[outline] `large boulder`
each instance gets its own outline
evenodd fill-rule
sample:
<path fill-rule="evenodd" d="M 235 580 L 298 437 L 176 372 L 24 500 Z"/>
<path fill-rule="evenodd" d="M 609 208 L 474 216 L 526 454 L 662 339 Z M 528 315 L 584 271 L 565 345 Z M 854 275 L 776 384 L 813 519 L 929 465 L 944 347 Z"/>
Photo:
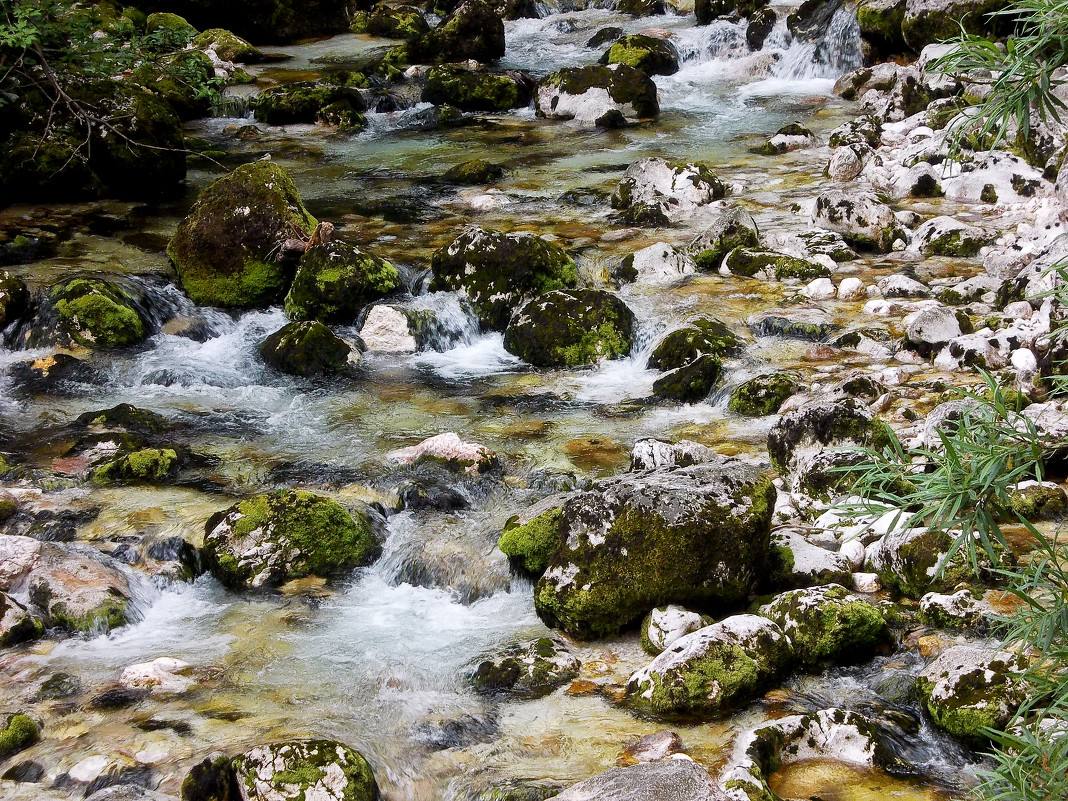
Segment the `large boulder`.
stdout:
<path fill-rule="evenodd" d="M 370 12 L 365 11 L 355 14 L 350 29 L 353 33 L 365 33 L 377 37 L 413 40 L 430 32 L 430 26 L 420 9 L 407 5 L 395 8 L 379 2 Z"/>
<path fill-rule="evenodd" d="M 248 42 L 230 31 L 219 28 L 209 28 L 192 39 L 192 46 L 203 51 L 211 50 L 223 61 L 251 64 L 257 63 L 263 59 L 263 53 Z"/>
<path fill-rule="evenodd" d="M 260 353 L 265 362 L 279 371 L 303 377 L 314 377 L 344 373 L 354 361 L 352 346 L 334 333 L 325 325 L 316 321 L 302 321 L 289 323 L 271 334 L 261 343 Z"/>
<path fill-rule="evenodd" d="M 963 28 L 966 33 L 985 35 L 995 33 L 998 27 L 988 16 L 991 12 L 999 11 L 1009 5 L 1008 0 L 907 0 L 901 23 L 901 30 L 905 43 L 918 54 L 926 45 L 939 43 L 959 37 Z M 1006 19 L 1000 27 L 1011 26 Z"/>
<path fill-rule="evenodd" d="M 400 277 L 395 267 L 389 262 L 359 248 L 340 241 L 334 241 L 310 247 L 301 257 L 298 269 L 285 299 L 285 309 L 287 316 L 294 320 L 316 320 L 326 323 L 353 323 L 363 307 L 397 289 L 400 284 Z"/>
<path fill-rule="evenodd" d="M 504 347 L 509 352 L 536 366 L 545 367 L 572 367 L 594 363 L 603 358 L 610 359 L 629 355 L 634 325 L 634 314 L 618 296 L 604 290 L 585 289 L 581 290 L 553 290 L 530 300 L 516 311 L 505 330 Z"/>
<path fill-rule="evenodd" d="M 669 603 L 695 604 L 700 608 L 735 602 L 745 597 L 758 577 L 767 552 L 775 490 L 768 475 L 736 459 L 720 457 L 714 461 L 679 469 L 636 473 L 608 479 L 571 498 L 563 507 L 559 532 L 561 544 L 552 554 L 548 568 L 535 588 L 535 607 L 543 620 L 574 635 L 587 638 L 614 634 L 658 605 Z"/>
<path fill-rule="evenodd" d="M 815 668 L 830 663 L 854 663 L 870 657 L 878 646 L 889 641 L 889 629 L 882 613 L 877 607 L 851 594 L 846 588 L 836 584 L 794 590 L 780 594 L 774 600 L 760 608 L 759 613 L 773 621 L 783 630 L 793 643 L 798 661 L 809 667 Z"/>
<path fill-rule="evenodd" d="M 270 125 L 287 125 L 300 123 L 335 122 L 340 119 L 340 112 L 348 111 L 347 128 L 362 128 L 363 118 L 358 116 L 368 108 L 358 88 L 340 85 L 319 84 L 312 82 L 296 82 L 267 89 L 254 100 L 253 106 L 255 119 Z"/>
<path fill-rule="evenodd" d="M 469 59 L 480 62 L 491 62 L 503 57 L 505 50 L 505 35 L 503 21 L 490 5 L 482 0 L 467 0 L 459 6 L 435 28 L 407 45 L 408 56 L 415 63 L 446 63 L 464 61 Z"/>
<path fill-rule="evenodd" d="M 945 564 L 953 543 L 953 536 L 944 530 L 923 528 L 905 528 L 901 526 L 893 529 L 867 547 L 867 563 L 872 572 L 876 573 L 883 585 L 913 599 L 920 599 L 929 592 L 950 590 L 971 577 L 972 571 L 962 554 Z M 908 519 L 908 512 L 901 512 L 901 523 Z"/>
<path fill-rule="evenodd" d="M 624 220 L 632 224 L 653 225 L 664 225 L 691 217 L 702 207 L 724 197 L 727 191 L 723 183 L 707 165 L 694 162 L 669 162 L 662 158 L 643 158 L 628 167 L 611 198 L 612 207 L 621 211 Z"/>
<path fill-rule="evenodd" d="M 547 695 L 563 684 L 577 677 L 580 666 L 579 660 L 570 653 L 564 643 L 557 638 L 543 637 L 527 644 L 510 646 L 501 653 L 479 663 L 471 678 L 472 685 L 481 692 L 490 694 L 507 693 L 529 698 L 535 698 Z"/>
<path fill-rule="evenodd" d="M 700 402 L 707 397 L 719 379 L 722 371 L 722 363 L 718 356 L 705 354 L 684 365 L 669 371 L 655 380 L 652 389 L 656 397 L 688 403 Z"/>
<path fill-rule="evenodd" d="M 676 641 L 686 635 L 712 624 L 712 619 L 674 604 L 664 606 L 655 608 L 642 621 L 640 642 L 644 651 L 654 656 L 659 655 Z"/>
<path fill-rule="evenodd" d="M 648 75 L 638 69 L 623 65 L 566 68 L 550 75 L 540 83 L 536 97 L 536 108 L 539 115 L 550 119 L 573 120 L 582 125 L 614 128 L 656 118 L 660 112 L 656 86 Z"/>
<path fill-rule="evenodd" d="M 648 75 L 672 75 L 679 70 L 679 57 L 677 51 L 667 40 L 642 34 L 635 34 L 618 38 L 605 54 L 603 62 L 607 64 L 621 64 L 636 68 Z"/>
<path fill-rule="evenodd" d="M 312 574 L 324 577 L 341 576 L 376 559 L 382 549 L 370 515 L 365 509 L 352 513 L 334 501 L 303 490 L 280 490 L 254 496 L 210 517 L 206 524 L 203 557 L 215 576 L 230 587 L 269 587 Z"/>
<path fill-rule="evenodd" d="M 370 764 L 360 753 L 336 741 L 320 740 L 303 740 L 254 747 L 232 760 L 232 769 L 241 798 L 250 801 L 288 801 L 292 799 L 320 799 L 324 801 L 376 801 L 380 795 Z"/>
<path fill-rule="evenodd" d="M 650 709 L 659 714 L 686 714 L 719 715 L 743 705 L 764 691 L 787 670 L 795 653 L 789 638 L 773 621 L 756 615 L 743 614 L 734 616 L 681 637 L 649 664 L 632 675 L 627 686 L 627 698 L 636 706 Z"/>
<path fill-rule="evenodd" d="M 268 161 L 258 161 L 237 168 L 204 189 L 189 214 L 184 218 L 167 247 L 167 252 L 173 262 L 183 289 L 199 304 L 232 307 L 260 307 L 281 301 L 289 287 L 293 274 L 292 266 L 279 262 L 278 255 L 281 244 L 297 233 L 311 235 L 317 222 L 306 210 L 292 181 L 284 169 Z"/>
<path fill-rule="evenodd" d="M 936 724 L 956 736 L 974 741 L 983 739 L 983 729 L 1001 730 L 1006 726 L 1025 696 L 1025 688 L 1018 676 L 1027 664 L 1020 655 L 1002 651 L 993 651 L 969 645 L 948 648 L 921 672 L 917 685 L 921 698 Z"/>
<path fill-rule="evenodd" d="M 817 197 L 812 219 L 815 225 L 840 234 L 851 245 L 859 249 L 888 253 L 897 239 L 907 239 L 907 234 L 901 226 L 890 207 L 880 201 L 873 193 L 841 190 L 828 190 Z"/>
<path fill-rule="evenodd" d="M 721 270 L 737 275 L 752 277 L 760 274 L 781 280 L 788 279 L 796 279 L 807 281 L 831 275 L 830 270 L 823 264 L 764 249 L 751 249 L 743 247 L 737 247 L 725 256 L 722 262 Z"/>
<path fill-rule="evenodd" d="M 905 14 L 906 0 L 861 0 L 857 6 L 857 18 L 861 36 L 877 56 L 884 57 L 903 53 L 907 46 L 905 42 L 902 26 Z"/>
<path fill-rule="evenodd" d="M 142 309 L 140 297 L 131 290 L 117 282 L 91 277 L 82 277 L 68 280 L 50 287 L 44 293 L 31 326 L 23 335 L 23 342 L 30 347 L 56 346 L 65 347 L 85 347 L 93 349 L 111 349 L 138 344 L 144 340 L 149 332 L 148 316 Z"/>
<path fill-rule="evenodd" d="M 460 68 L 455 66 L 438 66 L 430 70 L 422 94 L 421 100 L 438 105 L 448 105 L 466 111 L 503 111 L 527 105 L 530 98 L 529 90 L 512 75 Z"/>
<path fill-rule="evenodd" d="M 628 766 L 616 767 L 571 786 L 553 797 L 557 801 L 668 801 L 723 801 L 723 797 L 705 769 L 686 757 L 686 759 L 665 759 Z"/>
<path fill-rule="evenodd" d="M 650 369 L 673 370 L 688 364 L 705 355 L 724 357 L 740 353 L 744 348 L 745 343 L 724 323 L 719 319 L 707 316 L 701 316 L 692 319 L 680 327 L 670 332 L 654 347 L 647 364 Z"/>
<path fill-rule="evenodd" d="M 433 289 L 446 290 L 463 290 L 470 300 L 482 324 L 491 329 L 504 330 L 513 312 L 524 300 L 547 291 L 574 287 L 578 277 L 576 264 L 561 247 L 530 233 L 511 234 L 472 227 L 467 229 L 447 245 L 435 252 L 432 259 Z"/>
<path fill-rule="evenodd" d="M 612 270 L 612 275 L 618 282 L 635 282 L 639 284 L 654 285 L 669 284 L 697 271 L 695 263 L 689 255 L 664 242 L 659 242 L 644 248 L 623 258 L 619 265 Z"/>

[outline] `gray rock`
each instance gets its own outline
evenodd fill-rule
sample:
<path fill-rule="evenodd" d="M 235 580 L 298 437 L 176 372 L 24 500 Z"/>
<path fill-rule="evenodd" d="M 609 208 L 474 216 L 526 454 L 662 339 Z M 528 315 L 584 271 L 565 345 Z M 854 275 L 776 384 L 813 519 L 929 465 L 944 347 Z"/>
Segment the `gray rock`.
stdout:
<path fill-rule="evenodd" d="M 718 456 L 715 451 L 701 444 L 687 440 L 671 443 L 653 439 L 642 439 L 635 443 L 631 457 L 631 470 L 636 471 L 689 466 L 715 460 Z"/>
<path fill-rule="evenodd" d="M 789 589 L 833 583 L 849 584 L 853 565 L 842 555 L 811 543 L 796 530 L 776 531 L 772 536 L 772 565 L 769 571 L 769 585 L 776 589 Z"/>
<path fill-rule="evenodd" d="M 840 190 L 832 190 L 818 195 L 812 218 L 813 224 L 841 234 L 849 244 L 860 249 L 888 252 L 896 239 L 907 237 L 890 207 L 882 203 L 872 192 L 847 192 Z"/>
<path fill-rule="evenodd" d="M 943 306 L 939 306 L 911 313 L 904 318 L 906 344 L 922 356 L 930 357 L 955 338 L 961 336 L 960 324 L 954 310 Z"/>
<path fill-rule="evenodd" d="M 1018 677 L 1026 662 L 1020 655 L 968 645 L 950 647 L 923 670 L 917 684 L 921 697 L 935 722 L 942 728 L 959 737 L 973 740 L 982 738 L 981 728 L 1003 729 L 1024 698 L 1024 689 Z"/>
<path fill-rule="evenodd" d="M 279 743 L 254 747 L 233 760 L 234 772 L 243 797 L 251 801 L 288 801 L 295 798 L 314 798 L 323 801 L 373 801 L 379 796 L 378 788 L 370 767 L 362 755 L 338 742 L 326 740 L 307 740 Z"/>
<path fill-rule="evenodd" d="M 711 620 L 697 613 L 676 605 L 654 608 L 642 623 L 641 640 L 643 648 L 646 652 L 658 655 L 680 638 L 710 624 Z"/>
<path fill-rule="evenodd" d="M 646 74 L 629 66 L 616 64 L 609 66 L 596 66 L 568 68 L 547 77 L 539 86 L 536 97 L 536 107 L 539 115 L 552 119 L 572 120 L 581 125 L 613 127 L 655 118 L 660 114 L 656 86 Z"/>
<path fill-rule="evenodd" d="M 556 801 L 668 801 L 723 801 L 724 797 L 703 768 L 687 758 L 677 758 L 658 761 L 648 762 L 626 767 L 617 767 L 572 786 L 555 797 Z"/>
<path fill-rule="evenodd" d="M 127 784 L 122 784 L 105 788 L 94 793 L 86 798 L 86 801 L 177 801 L 176 797 L 156 792 L 137 785 Z"/>
<path fill-rule="evenodd" d="M 961 257 L 969 257 L 977 255 L 983 246 L 993 243 L 997 236 L 996 232 L 976 226 L 967 224 L 947 216 L 940 216 L 927 221 L 920 225 L 913 234 L 913 247 L 925 255 L 931 255 Z"/>
<path fill-rule="evenodd" d="M 926 285 L 908 276 L 901 274 L 886 276 L 878 280 L 877 285 L 884 298 L 920 298 L 929 296 L 930 290 Z"/>
<path fill-rule="evenodd" d="M 726 196 L 726 189 L 723 183 L 706 165 L 694 162 L 669 162 L 660 158 L 644 158 L 628 167 L 611 199 L 613 208 L 621 210 L 625 219 L 635 224 L 664 224 L 692 217 L 698 209 Z"/>

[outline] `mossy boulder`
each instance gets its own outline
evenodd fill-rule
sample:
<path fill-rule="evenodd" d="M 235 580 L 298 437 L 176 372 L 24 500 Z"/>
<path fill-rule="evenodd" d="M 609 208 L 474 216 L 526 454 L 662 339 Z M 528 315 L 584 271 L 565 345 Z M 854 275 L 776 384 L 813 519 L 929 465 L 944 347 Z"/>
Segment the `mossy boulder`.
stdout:
<path fill-rule="evenodd" d="M 688 250 L 692 255 L 697 268 L 702 271 L 715 271 L 719 269 L 725 256 L 739 247 L 752 249 L 759 248 L 760 243 L 758 228 L 751 214 L 741 208 L 728 208 L 718 218 L 690 243 Z"/>
<path fill-rule="evenodd" d="M 299 82 L 265 90 L 254 102 L 254 115 L 256 120 L 272 125 L 285 125 L 301 123 L 327 122 L 330 115 L 337 115 L 341 109 L 347 110 L 353 115 L 358 115 L 367 109 L 366 103 L 357 88 L 347 86 L 323 84 L 311 82 Z M 362 126 L 361 117 L 352 116 L 356 128 Z"/>
<path fill-rule="evenodd" d="M 908 239 L 907 233 L 898 221 L 892 209 L 877 198 L 873 193 L 841 190 L 831 190 L 818 195 L 811 220 L 815 225 L 839 234 L 852 246 L 858 249 L 883 253 L 889 252 L 897 239 Z"/>
<path fill-rule="evenodd" d="M 140 86 L 158 96 L 170 106 L 182 121 L 208 116 L 213 99 L 217 96 L 215 72 L 211 60 L 203 53 L 197 50 L 184 50 L 144 64 L 132 72 L 130 83 Z"/>
<path fill-rule="evenodd" d="M 682 367 L 705 355 L 724 357 L 738 354 L 744 349 L 745 343 L 721 320 L 706 315 L 692 319 L 682 326 L 668 333 L 654 348 L 649 358 L 647 366 L 651 369 L 672 370 Z"/>
<path fill-rule="evenodd" d="M 580 124 L 613 127 L 655 119 L 660 113 L 656 84 L 642 71 L 626 65 L 609 65 L 566 68 L 548 76 L 540 83 L 536 98 L 537 115 L 552 119 L 573 120 Z"/>
<path fill-rule="evenodd" d="M 769 140 L 758 146 L 753 147 L 749 151 L 760 155 L 774 156 L 797 150 L 818 146 L 820 141 L 809 129 L 797 123 L 792 123 L 780 128 Z"/>
<path fill-rule="evenodd" d="M 515 308 L 525 300 L 552 290 L 572 288 L 577 282 L 578 276 L 576 264 L 561 247 L 530 233 L 507 234 L 472 226 L 433 254 L 431 266 L 434 275 L 431 289 L 465 291 L 484 327 L 501 331 L 507 326 Z"/>
<path fill-rule="evenodd" d="M 476 185 L 491 184 L 503 177 L 506 171 L 503 166 L 489 162 L 483 159 L 474 159 L 453 166 L 444 173 L 442 180 L 448 183 L 462 185 Z"/>
<path fill-rule="evenodd" d="M 192 42 L 197 35 L 198 30 L 184 18 L 178 14 L 166 12 L 156 12 L 148 15 L 145 21 L 144 33 L 148 40 L 145 46 L 157 52 L 168 52 L 182 49 Z"/>
<path fill-rule="evenodd" d="M 498 541 L 498 548 L 523 570 L 530 574 L 540 577 L 547 567 L 553 553 L 560 543 L 560 521 L 562 517 L 562 507 L 554 506 L 532 516 L 528 515 L 518 516 L 508 521 Z"/>
<path fill-rule="evenodd" d="M 605 64 L 622 64 L 638 69 L 648 75 L 672 75 L 679 71 L 679 57 L 677 51 L 667 40 L 641 34 L 634 34 L 617 39 L 611 46 L 601 61 Z"/>
<path fill-rule="evenodd" d="M 516 311 L 505 330 L 504 348 L 537 367 L 572 367 L 594 363 L 603 358 L 610 359 L 629 355 L 635 319 L 633 313 L 619 297 L 605 290 L 584 289 L 580 290 L 552 290 L 533 298 Z"/>
<path fill-rule="evenodd" d="M 514 76 L 478 70 L 471 70 L 453 66 L 439 66 L 431 69 L 422 93 L 422 100 L 437 105 L 449 105 L 465 111 L 504 111 L 526 105 L 529 101 L 529 93 L 523 90 Z"/>
<path fill-rule="evenodd" d="M 747 321 L 751 332 L 757 337 L 778 337 L 805 341 L 820 342 L 826 341 L 837 328 L 830 314 L 817 307 L 774 309 L 758 313 Z"/>
<path fill-rule="evenodd" d="M 1009 18 L 996 19 L 989 16 L 992 12 L 999 11 L 1009 5 L 1008 0 L 907 0 L 901 26 L 904 40 L 911 49 L 918 53 L 927 45 L 958 38 L 962 32 L 983 36 L 1003 34 L 1011 31 L 1012 23 Z"/>
<path fill-rule="evenodd" d="M 862 38 L 878 56 L 885 57 L 903 53 L 907 50 L 903 30 L 903 24 L 907 0 L 862 0 L 857 6 L 857 18 Z"/>
<path fill-rule="evenodd" d="M 35 640 L 41 637 L 44 631 L 44 624 L 41 618 L 28 609 L 21 603 L 5 593 L 0 592 L 0 647 L 7 647 L 23 642 Z"/>
<path fill-rule="evenodd" d="M 20 712 L 7 717 L 5 725 L 0 731 L 0 759 L 4 759 L 29 747 L 38 741 L 40 734 L 40 729 L 37 723 L 27 715 Z"/>
<path fill-rule="evenodd" d="M 501 653 L 479 663 L 470 680 L 475 689 L 486 694 L 499 694 L 506 693 L 527 698 L 537 698 L 550 694 L 553 690 L 579 676 L 580 661 L 567 650 L 566 645 L 558 638 L 542 637 L 527 644 L 510 646 Z"/>
<path fill-rule="evenodd" d="M 192 41 L 192 46 L 202 51 L 213 50 L 221 60 L 247 64 L 257 63 L 263 59 L 263 55 L 260 50 L 230 31 L 219 28 L 211 28 L 197 35 Z"/>
<path fill-rule="evenodd" d="M 412 63 L 447 63 L 471 60 L 484 63 L 492 62 L 504 56 L 505 50 L 505 35 L 503 21 L 490 5 L 482 0 L 465 0 L 434 29 L 408 43 L 406 47 L 408 57 Z"/>
<path fill-rule="evenodd" d="M 883 586 L 914 599 L 919 599 L 931 591 L 943 592 L 953 590 L 959 583 L 972 579 L 972 569 L 961 553 L 947 563 L 946 559 L 952 547 L 953 537 L 945 531 L 925 528 L 894 529 L 868 548 L 868 567 L 877 574 Z"/>
<path fill-rule="evenodd" d="M 739 707 L 765 691 L 787 670 L 793 658 L 793 648 L 789 639 L 777 625 L 766 618 L 754 615 L 736 615 L 679 638 L 647 666 L 633 674 L 627 685 L 627 699 L 632 705 L 664 715 L 679 714 L 721 715 Z"/>
<path fill-rule="evenodd" d="M 334 241 L 312 247 L 301 257 L 298 269 L 285 300 L 285 313 L 293 320 L 316 320 L 327 323 L 353 323 L 364 306 L 389 294 L 400 286 L 400 275 L 391 263 L 357 247 L 340 241 Z"/>
<path fill-rule="evenodd" d="M 0 331 L 19 318 L 28 310 L 30 302 L 30 295 L 26 284 L 18 277 L 6 271 L 0 270 Z"/>
<path fill-rule="evenodd" d="M 737 247 L 724 258 L 722 265 L 730 274 L 752 277 L 762 273 L 775 276 L 778 280 L 795 279 L 807 282 L 820 277 L 828 277 L 832 272 L 822 264 L 772 251 Z"/>
<path fill-rule="evenodd" d="M 565 503 L 560 524 L 561 546 L 553 552 L 548 568 L 535 588 L 535 609 L 546 623 L 583 638 L 609 636 L 642 618 L 651 608 L 668 603 L 696 604 L 699 608 L 734 603 L 746 596 L 756 580 L 767 552 L 775 490 L 767 475 L 735 459 L 722 457 L 706 463 L 668 471 L 648 471 L 605 480 Z"/>
<path fill-rule="evenodd" d="M 656 397 L 688 403 L 695 403 L 705 399 L 717 383 L 722 372 L 722 360 L 717 356 L 705 354 L 684 365 L 670 371 L 655 380 L 652 389 Z"/>
<path fill-rule="evenodd" d="M 799 589 L 780 594 L 774 600 L 760 608 L 759 614 L 775 622 L 791 640 L 797 660 L 809 668 L 816 668 L 829 664 L 850 664 L 869 658 L 878 647 L 889 642 L 890 634 L 887 623 L 879 608 L 851 594 L 846 588 L 836 584 Z"/>
<path fill-rule="evenodd" d="M 652 609 L 642 622 L 640 632 L 640 641 L 643 651 L 656 657 L 680 638 L 715 622 L 708 617 L 674 604 L 670 604 Z"/>
<path fill-rule="evenodd" d="M 181 463 L 179 454 L 174 448 L 142 448 L 122 455 L 92 470 L 90 474 L 91 480 L 97 483 L 121 482 L 161 483 L 174 476 L 177 472 Z"/>
<path fill-rule="evenodd" d="M 298 234 L 310 235 L 318 223 L 306 210 L 292 181 L 284 169 L 270 162 L 258 161 L 237 168 L 204 189 L 190 212 L 180 224 L 167 249 L 183 288 L 195 302 L 204 305 L 245 308 L 266 306 L 281 301 L 288 290 L 293 276 L 293 267 L 278 260 L 279 247 L 287 239 Z"/>
<path fill-rule="evenodd" d="M 756 376 L 744 382 L 732 391 L 728 404 L 728 409 L 736 414 L 748 417 L 761 417 L 775 414 L 786 400 L 800 391 L 803 387 L 795 375 L 783 371 Z"/>
<path fill-rule="evenodd" d="M 327 799 L 334 801 L 376 801 L 380 797 L 378 787 L 370 765 L 360 753 L 337 741 L 323 740 L 300 740 L 254 747 L 234 759 L 225 774 L 232 770 L 235 781 L 230 785 L 225 778 L 218 784 L 240 789 L 240 795 L 223 797 L 216 801 L 235 801 L 240 798 L 250 801 L 302 801 L 306 798 Z M 183 783 L 183 799 L 194 801 L 186 792 Z"/>
<path fill-rule="evenodd" d="M 213 574 L 229 587 L 269 587 L 312 574 L 327 578 L 343 576 L 357 567 L 369 564 L 381 553 L 381 547 L 370 513 L 363 509 L 351 512 L 334 501 L 303 490 L 279 490 L 254 496 L 212 516 L 206 523 L 203 556 Z"/>
<path fill-rule="evenodd" d="M 1018 676 L 1027 665 L 1021 656 L 1003 651 L 992 651 L 969 645 L 961 645 L 948 648 L 923 670 L 917 682 L 917 689 L 931 717 L 939 727 L 958 737 L 976 743 L 986 741 L 985 729 L 1003 730 L 1025 697 L 1026 689 Z"/>
<path fill-rule="evenodd" d="M 913 236 L 913 246 L 925 255 L 945 256 L 966 258 L 976 256 L 983 247 L 994 243 L 997 237 L 997 231 L 963 223 L 949 216 L 940 216 L 925 222 L 916 229 Z"/>
<path fill-rule="evenodd" d="M 611 198 L 612 208 L 618 210 L 623 221 L 632 225 L 661 226 L 692 217 L 699 209 L 726 196 L 727 188 L 709 166 L 700 162 L 671 161 L 651 157 L 642 159 L 628 166 Z"/>
<path fill-rule="evenodd" d="M 52 286 L 44 294 L 30 329 L 23 336 L 29 347 L 54 346 L 70 347 L 79 346 L 94 349 L 112 349 L 134 345 L 144 341 L 150 330 L 147 315 L 142 311 L 139 297 L 131 290 L 117 283 L 90 277 L 72 279 Z"/>
<path fill-rule="evenodd" d="M 431 29 L 426 19 L 418 9 L 411 6 L 392 7 L 379 2 L 370 12 L 359 12 L 354 15 L 350 30 L 354 33 L 362 33 L 385 38 L 412 40 L 429 33 Z"/>
<path fill-rule="evenodd" d="M 1009 492 L 1009 511 L 1014 515 L 1031 522 L 1063 518 L 1068 510 L 1068 495 L 1062 487 L 1052 482 L 1035 483 L 1019 487 Z"/>
<path fill-rule="evenodd" d="M 721 17 L 737 15 L 745 18 L 749 18 L 760 9 L 768 5 L 769 0 L 696 0 L 695 11 L 698 25 L 706 25 Z"/>
<path fill-rule="evenodd" d="M 322 323 L 315 321 L 300 321 L 290 323 L 269 335 L 260 346 L 260 353 L 264 361 L 279 371 L 303 377 L 316 377 L 344 373 L 350 366 L 351 346 Z"/>

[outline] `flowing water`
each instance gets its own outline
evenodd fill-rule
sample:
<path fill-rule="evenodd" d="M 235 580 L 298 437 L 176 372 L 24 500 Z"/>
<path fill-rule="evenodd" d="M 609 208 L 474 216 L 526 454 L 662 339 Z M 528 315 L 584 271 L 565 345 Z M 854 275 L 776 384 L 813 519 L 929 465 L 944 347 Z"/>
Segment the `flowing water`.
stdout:
<path fill-rule="evenodd" d="M 463 799 L 476 790 L 523 780 L 559 787 L 610 767 L 628 742 L 665 725 L 634 716 L 603 695 L 558 693 L 536 701 L 488 702 L 469 691 L 464 676 L 488 651 L 547 632 L 533 611 L 531 584 L 512 575 L 495 542 L 505 520 L 537 499 L 625 469 L 633 441 L 644 436 L 696 439 L 729 454 L 761 456 L 768 424 L 731 417 L 721 391 L 704 404 L 649 404 L 654 373 L 643 366 L 657 335 L 696 312 L 712 312 L 740 330 L 754 310 L 798 303 L 795 286 L 702 274 L 674 288 L 629 286 L 620 291 L 640 322 L 632 356 L 586 369 L 533 371 L 506 352 L 500 334 L 484 334 L 455 295 L 423 292 L 430 255 L 467 223 L 540 233 L 576 252 L 584 278 L 596 283 L 621 256 L 663 239 L 683 246 L 698 230 L 624 230 L 611 219 L 607 198 L 627 165 L 646 155 L 698 159 L 712 165 L 766 232 L 800 232 L 807 226 L 797 208 L 817 192 L 828 151 L 822 147 L 770 159 L 747 151 L 795 119 L 822 135 L 857 112 L 829 92 L 834 79 L 860 62 L 855 17 L 840 11 L 820 41 L 792 41 L 782 21 L 790 6 L 775 5 L 781 19 L 762 52 L 748 53 L 743 26 L 724 22 L 694 28 L 692 15 L 633 20 L 597 7 L 508 23 L 505 66 L 539 75 L 597 59 L 583 44 L 603 25 L 667 28 L 684 60 L 677 75 L 657 78 L 663 115 L 654 126 L 596 132 L 538 119 L 528 110 L 489 116 L 462 128 L 424 130 L 420 106 L 371 116 L 367 132 L 343 137 L 316 126 L 255 127 L 243 116 L 220 116 L 191 126 L 234 164 L 268 154 L 289 170 L 314 216 L 333 221 L 342 236 L 395 262 L 413 293 L 399 302 L 434 311 L 439 323 L 428 348 L 408 358 L 367 354 L 362 379 L 313 385 L 268 371 L 255 353 L 259 341 L 286 321 L 280 308 L 232 315 L 195 307 L 160 275 L 172 275 L 162 248 L 198 191 L 220 173 L 216 167 L 191 168 L 187 198 L 159 208 L 120 206 L 110 232 L 81 231 L 52 258 L 17 270 L 39 288 L 76 269 L 120 274 L 148 289 L 159 319 L 175 317 L 202 333 L 193 338 L 171 323 L 138 351 L 96 359 L 103 382 L 64 397 L 22 399 L 0 378 L 1 421 L 22 442 L 85 411 L 129 401 L 189 426 L 196 452 L 218 458 L 197 482 L 174 488 L 65 489 L 66 502 L 99 510 L 78 536 L 108 545 L 126 533 L 178 534 L 199 543 L 206 518 L 241 494 L 279 485 L 304 485 L 341 499 L 378 501 L 390 509 L 408 476 L 387 465 L 384 453 L 448 430 L 488 446 L 503 456 L 505 481 L 466 481 L 469 510 L 405 512 L 389 516 L 383 559 L 339 585 L 309 583 L 283 594 L 233 594 L 206 575 L 190 584 L 140 584 L 140 621 L 104 636 L 41 643 L 0 656 L 2 708 L 20 708 L 54 672 L 78 675 L 87 697 L 113 683 L 124 665 L 174 655 L 196 666 L 197 686 L 187 694 L 105 713 L 78 703 L 40 704 L 45 739 L 23 756 L 41 762 L 52 779 L 88 762 L 110 772 L 151 769 L 161 789 L 174 793 L 189 767 L 213 751 L 233 752 L 266 740 L 315 735 L 341 739 L 368 755 L 387 799 Z M 833 789 L 860 781 L 836 767 L 801 766 L 776 779 L 783 789 L 818 786 L 820 798 L 946 798 L 968 781 L 970 755 L 929 729 L 902 685 L 918 670 L 919 659 L 904 658 L 801 680 L 726 721 L 676 725 L 692 756 L 712 770 L 724 762 L 736 732 L 769 716 L 839 704 L 881 716 L 919 768 L 920 780 L 866 794 Z M 727 366 L 728 384 L 773 367 L 796 369 L 818 384 L 871 361 L 860 354 L 814 357 L 802 343 L 759 341 Z M 294 58 L 258 69 L 265 80 L 289 81 L 359 64 L 388 43 L 349 35 L 281 50 Z M 633 635 L 574 646 L 586 678 L 617 688 L 646 660 Z M 424 180 L 474 156 L 505 164 L 510 172 L 493 190 L 444 188 Z M 862 304 L 831 302 L 824 305 L 842 325 L 856 321 Z M 901 268 L 892 256 L 851 266 L 860 275 Z M 243 115 L 248 104 L 238 95 L 218 107 L 221 114 Z M 2 366 L 39 353 L 2 351 Z M 35 458 L 46 469 L 55 455 L 43 447 Z"/>

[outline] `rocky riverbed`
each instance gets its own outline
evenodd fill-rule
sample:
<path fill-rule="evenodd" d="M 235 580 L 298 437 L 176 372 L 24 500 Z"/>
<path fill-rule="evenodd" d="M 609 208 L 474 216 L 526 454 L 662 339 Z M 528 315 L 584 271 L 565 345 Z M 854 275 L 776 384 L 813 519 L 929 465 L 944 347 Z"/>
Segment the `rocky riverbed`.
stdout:
<path fill-rule="evenodd" d="M 1053 267 L 1065 254 L 1064 128 L 1044 124 L 1018 149 L 947 158 L 946 125 L 981 88 L 935 72 L 947 11 L 936 3 L 664 6 L 654 3 L 491 6 L 474 0 L 455 8 L 375 7 L 335 37 L 278 45 L 254 21 L 226 20 L 258 47 L 216 30 L 185 37 L 229 86 L 208 109 L 183 115 L 189 169 L 177 197 L 8 205 L 0 217 L 0 675 L 0 796 L 5 798 L 396 799 L 950 799 L 965 798 L 984 760 L 979 728 L 1004 726 L 1022 698 L 1019 655 L 998 650 L 999 616 L 1013 613 L 1011 598 L 954 563 L 937 575 L 950 535 L 906 526 L 893 514 L 843 518 L 845 446 L 933 445 L 985 368 L 1028 402 L 1022 413 L 1051 444 L 1068 432 L 1068 413 L 1045 393 L 1059 357 Z M 1068 501 L 1057 470 L 1015 490 L 1013 508 L 1040 526 L 1053 525 Z"/>

